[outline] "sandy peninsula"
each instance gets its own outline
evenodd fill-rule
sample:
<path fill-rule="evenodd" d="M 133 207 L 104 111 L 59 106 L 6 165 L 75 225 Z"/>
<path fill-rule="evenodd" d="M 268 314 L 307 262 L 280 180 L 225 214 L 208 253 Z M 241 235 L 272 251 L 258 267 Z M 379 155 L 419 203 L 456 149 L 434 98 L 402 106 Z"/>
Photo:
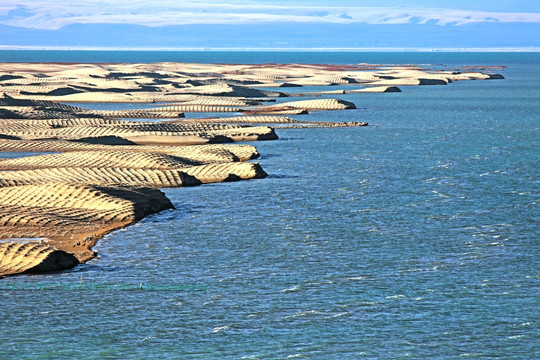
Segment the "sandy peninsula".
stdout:
<path fill-rule="evenodd" d="M 399 92 L 402 86 L 445 85 L 457 81 L 503 78 L 489 69 L 431 70 L 412 65 L 394 66 L 359 64 L 354 65 L 260 64 L 197 64 L 175 63 L 129 64 L 33 63 L 1 63 L 0 68 L 0 152 L 43 152 L 47 154 L 0 160 L 0 277 L 28 273 L 36 273 L 66 269 L 96 257 L 92 248 L 103 235 L 134 223 L 146 216 L 174 206 L 159 188 L 193 186 L 209 183 L 265 178 L 267 174 L 258 163 L 251 161 L 260 156 L 255 147 L 240 142 L 279 139 L 274 128 L 299 128 L 367 126 L 362 122 L 313 122 L 307 114 L 316 111 L 353 110 L 356 104 L 338 98 L 340 94 Z M 124 110 L 88 110 L 68 103 L 112 103 L 141 104 Z M 287 93 L 287 87 L 346 85 L 345 90 Z M 208 113 L 208 117 L 188 118 L 185 113 Z"/>

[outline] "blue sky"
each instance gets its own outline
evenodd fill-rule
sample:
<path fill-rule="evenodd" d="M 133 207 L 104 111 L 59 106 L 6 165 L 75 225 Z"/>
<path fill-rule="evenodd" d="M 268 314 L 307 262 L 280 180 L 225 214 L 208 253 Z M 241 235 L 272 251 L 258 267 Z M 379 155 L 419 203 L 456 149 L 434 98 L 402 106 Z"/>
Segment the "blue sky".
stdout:
<path fill-rule="evenodd" d="M 511 0 L 507 1 L 485 0 L 418 0 L 414 1 L 394 0 L 301 0 L 279 1 L 244 0 L 181 0 L 64 0 L 60 1 L 44 0 L 1 0 L 0 7 L 0 45 L 16 45 L 19 37 L 22 45 L 27 45 L 31 33 L 24 30 L 33 30 L 36 36 L 43 35 L 40 45 L 45 45 L 47 36 L 54 38 L 70 27 L 77 26 L 78 31 L 88 31 L 102 25 L 115 25 L 121 33 L 123 28 L 141 32 L 141 38 L 146 36 L 144 28 L 175 28 L 171 33 L 171 40 L 177 41 L 181 27 L 193 26 L 189 30 L 196 36 L 203 25 L 256 25 L 269 27 L 281 24 L 295 24 L 304 28 L 311 25 L 326 26 L 330 29 L 335 25 L 349 26 L 356 29 L 361 25 L 377 25 L 378 32 L 385 26 L 390 30 L 398 25 L 425 26 L 426 32 L 434 26 L 444 27 L 450 35 L 453 28 L 477 26 L 481 33 L 480 27 L 485 25 L 488 30 L 494 27 L 517 26 L 523 25 L 523 30 L 540 24 L 540 0 Z M 55 45 L 71 44 L 66 33 L 55 40 Z M 11 37 L 2 44 L 2 30 Z M 205 46 L 204 38 L 200 37 L 201 46 Z M 76 31 L 73 35 L 75 41 Z"/>

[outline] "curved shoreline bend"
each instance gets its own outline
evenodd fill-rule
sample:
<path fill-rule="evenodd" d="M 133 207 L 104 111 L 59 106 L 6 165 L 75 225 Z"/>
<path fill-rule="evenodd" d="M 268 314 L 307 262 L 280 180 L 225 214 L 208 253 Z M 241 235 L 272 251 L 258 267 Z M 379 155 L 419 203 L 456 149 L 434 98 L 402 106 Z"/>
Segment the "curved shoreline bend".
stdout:
<path fill-rule="evenodd" d="M 265 64 L 257 65 L 195 64 L 172 63 L 131 64 L 2 63 L 0 67 L 0 152 L 45 152 L 54 154 L 0 160 L 0 277 L 28 273 L 38 273 L 66 269 L 95 258 L 92 248 L 103 235 L 132 224 L 146 216 L 174 207 L 158 188 L 192 186 L 208 183 L 263 178 L 267 175 L 258 163 L 246 162 L 260 156 L 254 146 L 229 143 L 246 141 L 273 140 L 278 138 L 272 125 L 287 128 L 366 126 L 364 122 L 314 122 L 304 115 L 312 111 L 356 109 L 355 104 L 332 97 L 348 93 L 400 92 L 396 86 L 444 85 L 454 81 L 498 78 L 502 76 L 472 71 L 432 71 L 414 66 Z M 152 103 L 145 108 L 113 111 L 84 109 L 65 103 L 116 103 Z M 347 85 L 347 90 L 298 93 L 289 93 L 280 90 L 291 87 Z M 190 119 L 185 117 L 185 112 L 221 113 L 225 116 Z M 287 100 L 293 97 L 310 97 L 306 100 Z M 137 117 L 146 121 L 127 121 Z M 280 91 L 262 90 L 279 87 Z"/>

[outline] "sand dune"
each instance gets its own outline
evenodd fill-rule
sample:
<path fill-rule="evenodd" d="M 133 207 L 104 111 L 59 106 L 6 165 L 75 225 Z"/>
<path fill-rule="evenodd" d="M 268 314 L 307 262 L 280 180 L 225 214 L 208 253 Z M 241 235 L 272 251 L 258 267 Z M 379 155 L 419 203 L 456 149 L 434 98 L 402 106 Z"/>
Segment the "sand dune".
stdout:
<path fill-rule="evenodd" d="M 207 168 L 219 164 L 204 165 L 170 170 L 148 169 L 137 169 L 121 167 L 92 168 L 84 167 L 43 168 L 28 170 L 0 171 L 0 181 L 9 182 L 19 184 L 39 184 L 56 183 L 102 185 L 126 185 L 130 186 L 162 188 L 175 187 L 194 186 L 202 183 L 217 182 L 210 180 L 223 177 L 228 178 L 249 179 L 263 177 L 263 172 L 259 171 L 259 165 L 254 163 L 226 163 L 219 168 Z M 201 178 L 188 176 L 195 171 L 199 175 L 199 169 Z M 230 172 L 224 176 L 220 175 L 226 170 Z M 217 175 L 212 172 L 218 171 Z M 251 175 L 241 175 L 250 173 Z"/>
<path fill-rule="evenodd" d="M 75 142 L 60 140 L 20 140 L 0 139 L 0 151 L 19 152 L 62 152 L 85 151 L 111 151 L 134 152 L 151 152 L 164 153 L 178 156 L 188 158 L 193 161 L 204 162 L 213 162 L 236 161 L 236 160 L 243 161 L 257 158 L 259 155 L 255 147 L 251 145 L 225 144 L 218 144 L 191 146 L 150 146 L 128 145 L 111 145 L 97 144 L 85 142 Z"/>
<path fill-rule="evenodd" d="M 54 139 L 75 140 L 87 138 L 109 137 L 113 136 L 125 139 L 138 144 L 146 144 L 186 145 L 222 142 L 262 140 L 276 139 L 275 132 L 269 127 L 257 127 L 238 125 L 230 125 L 215 123 L 196 122 L 174 123 L 133 123 L 113 121 L 88 120 L 78 121 L 71 119 L 56 119 L 55 121 L 49 120 L 46 124 L 39 121 L 0 120 L 0 124 L 4 125 L 0 130 L 0 135 L 15 137 L 21 139 Z"/>
<path fill-rule="evenodd" d="M 346 93 L 376 93 L 395 92 L 402 92 L 400 91 L 402 90 L 395 86 L 372 86 L 361 89 L 349 90 L 347 90 Z"/>
<path fill-rule="evenodd" d="M 81 185 L 60 183 L 47 183 L 28 185 L 4 187 L 0 189 L 0 238 L 11 239 L 16 242 L 20 238 L 45 238 L 44 243 L 72 254 L 80 261 L 85 261 L 95 256 L 90 249 L 98 238 L 108 232 L 132 224 L 146 215 L 173 207 L 161 191 L 148 188 L 126 187 L 112 187 Z M 21 271 L 11 267 L 11 273 L 4 269 L 3 275 L 15 274 Z M 7 258 L 0 257 L 0 267 L 6 267 Z"/>
<path fill-rule="evenodd" d="M 0 243 L 0 277 L 7 275 L 26 273 L 40 273 L 50 271 L 55 271 L 70 268 L 80 263 L 72 254 L 66 252 L 44 244 L 18 243 L 12 243 Z"/>
<path fill-rule="evenodd" d="M 355 109 L 356 107 L 353 103 L 342 100 L 334 99 L 318 99 L 316 100 L 304 100 L 300 101 L 286 102 L 274 105 L 267 106 L 264 108 L 286 107 L 290 107 L 299 109 L 314 110 L 336 110 Z"/>
<path fill-rule="evenodd" d="M 161 112 L 238 112 L 242 110 L 241 108 L 230 106 L 202 105 L 204 104 L 189 104 L 183 103 L 179 105 L 167 106 L 148 109 L 144 111 L 156 112 L 160 113 Z"/>
<path fill-rule="evenodd" d="M 177 97 L 177 100 L 173 98 L 162 98 L 167 101 L 179 101 L 180 102 L 179 106 L 189 106 L 193 105 L 210 106 L 220 106 L 239 107 L 256 105 L 260 105 L 262 103 L 260 101 L 256 101 L 245 98 L 234 97 L 226 98 L 207 96 L 196 96 L 190 95 L 183 100 L 178 100 L 181 98 Z M 171 111 L 169 110 L 163 110 L 160 108 L 153 108 L 152 111 Z M 209 112 L 213 110 L 208 110 Z"/>
<path fill-rule="evenodd" d="M 271 115 L 275 116 L 280 115 L 301 115 L 308 114 L 308 110 L 304 109 L 287 106 L 269 106 L 267 107 L 263 107 L 256 109 L 248 110 L 244 110 L 243 113 L 249 115 Z"/>
<path fill-rule="evenodd" d="M 237 116 L 221 118 L 213 118 L 191 119 L 185 119 L 180 122 L 192 121 L 198 123 L 235 123 L 256 124 L 258 123 L 267 124 L 298 123 L 303 123 L 293 119 L 293 118 L 281 116 L 267 116 L 261 115 L 259 116 L 256 115 L 252 116 Z"/>
<path fill-rule="evenodd" d="M 28 157 L 4 160 L 0 160 L 0 170 L 27 170 L 51 168 L 76 167 L 96 168 L 115 167 L 123 167 L 135 169 L 157 169 L 162 170 L 177 169 L 197 165 L 205 164 L 206 162 L 178 156 L 161 153 L 141 152 L 107 151 L 79 151 L 74 152 Z M 230 157 L 222 160 L 228 162 L 232 161 Z"/>
<path fill-rule="evenodd" d="M 503 78 L 499 75 L 474 71 L 431 70 L 416 66 L 299 64 L 195 64 L 164 62 L 147 64 L 0 63 L 0 152 L 46 152 L 51 154 L 0 160 L 0 277 L 30 272 L 43 272 L 68 268 L 95 257 L 92 247 L 100 237 L 114 230 L 130 225 L 149 214 L 172 208 L 172 204 L 158 188 L 192 186 L 209 183 L 264 178 L 266 174 L 259 164 L 245 161 L 257 158 L 259 154 L 254 146 L 224 143 L 278 139 L 274 128 L 260 124 L 273 124 L 282 128 L 335 127 L 367 126 L 364 122 L 328 122 L 279 116 L 306 114 L 310 111 L 356 109 L 353 103 L 332 97 L 342 94 L 352 93 L 399 92 L 396 86 L 435 85 L 458 81 Z M 117 106 L 117 110 L 93 110 L 85 108 L 85 103 L 154 103 L 150 108 Z M 290 93 L 271 91 L 264 88 L 315 86 L 341 85 L 339 89 Z M 320 99 L 278 102 L 276 98 L 311 96 Z M 207 118 L 197 119 L 184 113 L 208 113 Z M 217 113 L 235 113 L 234 116 L 215 117 Z M 145 121 L 130 121 L 125 119 L 141 119 Z M 76 106 L 63 103 L 82 103 Z M 174 119 L 160 122 L 156 119 Z"/>

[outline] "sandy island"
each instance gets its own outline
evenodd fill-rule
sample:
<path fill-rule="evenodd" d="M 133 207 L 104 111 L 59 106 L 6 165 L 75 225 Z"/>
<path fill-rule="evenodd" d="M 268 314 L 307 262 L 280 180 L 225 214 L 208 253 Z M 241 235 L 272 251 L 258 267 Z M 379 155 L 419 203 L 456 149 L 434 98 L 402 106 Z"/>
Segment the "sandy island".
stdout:
<path fill-rule="evenodd" d="M 0 152 L 45 152 L 54 154 L 0 160 L 0 277 L 26 273 L 37 273 L 67 269 L 96 257 L 92 249 L 98 239 L 107 233 L 134 223 L 146 216 L 174 206 L 158 188 L 192 186 L 208 183 L 263 178 L 267 175 L 258 163 L 248 161 L 260 156 L 254 147 L 236 142 L 278 139 L 274 127 L 295 128 L 366 126 L 364 122 L 315 122 L 304 116 L 310 112 L 355 109 L 355 104 L 332 96 L 341 94 L 401 92 L 399 86 L 445 85 L 455 81 L 503 78 L 488 67 L 441 70 L 428 70 L 414 65 L 394 66 L 360 64 L 354 65 L 258 64 L 197 64 L 175 63 L 132 64 L 29 63 L 1 63 L 0 68 Z M 84 109 L 65 103 L 138 103 L 142 108 L 113 111 Z M 298 93 L 287 93 L 286 89 L 292 87 L 346 85 L 348 89 Z M 224 113 L 223 117 L 185 118 L 185 113 Z M 293 115 L 301 115 L 302 120 L 292 119 Z M 310 97 L 303 101 L 297 97 Z"/>

